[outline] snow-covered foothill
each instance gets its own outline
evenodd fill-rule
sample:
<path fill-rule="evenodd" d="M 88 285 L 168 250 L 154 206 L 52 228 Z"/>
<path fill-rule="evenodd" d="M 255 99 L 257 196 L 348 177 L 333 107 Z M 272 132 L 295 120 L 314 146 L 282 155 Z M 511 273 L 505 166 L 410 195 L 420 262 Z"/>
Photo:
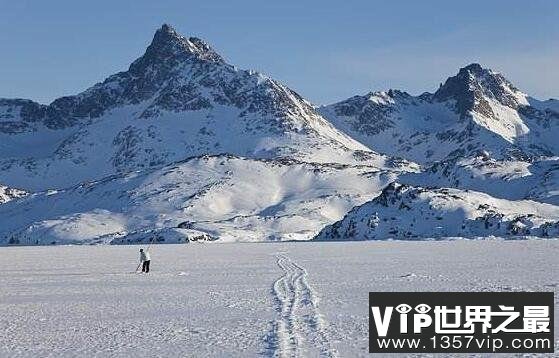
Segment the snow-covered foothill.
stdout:
<path fill-rule="evenodd" d="M 397 166 L 382 168 L 333 164 L 306 163 L 293 160 L 259 160 L 223 155 L 197 157 L 152 171 L 140 171 L 108 177 L 101 180 L 84 183 L 67 189 L 32 194 L 16 203 L 7 203 L 0 206 L 0 243 L 13 245 L 146 242 L 150 240 L 149 230 L 158 230 L 163 239 L 157 242 L 178 242 L 177 235 L 182 236 L 185 232 L 177 229 L 189 229 L 222 241 L 309 240 L 325 225 L 340 219 L 354 206 L 374 197 L 390 182 L 396 179 L 400 171 L 410 168 Z"/>
<path fill-rule="evenodd" d="M 410 240 L 455 237 L 477 238 L 493 236 L 514 238 L 515 237 L 559 237 L 559 207 L 525 200 L 513 201 L 494 198 L 484 193 L 448 188 L 431 188 L 413 187 L 392 182 L 374 199 L 352 210 L 341 220 L 324 228 L 315 240 L 372 240 L 403 239 Z"/>

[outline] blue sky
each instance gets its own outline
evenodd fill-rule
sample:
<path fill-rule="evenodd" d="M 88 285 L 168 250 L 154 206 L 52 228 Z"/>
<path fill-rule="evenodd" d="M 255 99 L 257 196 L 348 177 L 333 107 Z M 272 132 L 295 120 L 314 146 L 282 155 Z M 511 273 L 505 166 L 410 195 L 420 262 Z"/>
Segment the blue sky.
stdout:
<path fill-rule="evenodd" d="M 0 0 L 0 97 L 22 97 L 47 103 L 59 96 L 77 93 L 115 72 L 125 70 L 131 62 L 142 54 L 156 29 L 166 21 L 184 35 L 202 37 L 231 63 L 243 68 L 256 69 L 284 82 L 305 97 L 317 104 L 329 103 L 372 90 L 396 88 L 415 94 L 436 89 L 439 83 L 468 63 L 475 62 L 502 72 L 521 89 L 539 98 L 559 97 L 559 1 L 477 1 L 358 1 L 354 0 L 334 1 L 273 1 L 251 0 L 221 1 L 146 1 L 142 0 L 50 1 Z"/>

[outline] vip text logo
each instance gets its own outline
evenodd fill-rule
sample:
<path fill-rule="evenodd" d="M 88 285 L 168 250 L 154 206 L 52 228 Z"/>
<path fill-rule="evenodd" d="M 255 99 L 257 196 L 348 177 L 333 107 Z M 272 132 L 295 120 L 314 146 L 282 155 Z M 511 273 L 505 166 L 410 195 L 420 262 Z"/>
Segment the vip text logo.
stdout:
<path fill-rule="evenodd" d="M 553 352 L 553 293 L 495 292 L 471 293 L 462 292 L 442 293 L 430 292 L 426 293 L 370 293 L 369 311 L 370 323 L 370 352 Z"/>

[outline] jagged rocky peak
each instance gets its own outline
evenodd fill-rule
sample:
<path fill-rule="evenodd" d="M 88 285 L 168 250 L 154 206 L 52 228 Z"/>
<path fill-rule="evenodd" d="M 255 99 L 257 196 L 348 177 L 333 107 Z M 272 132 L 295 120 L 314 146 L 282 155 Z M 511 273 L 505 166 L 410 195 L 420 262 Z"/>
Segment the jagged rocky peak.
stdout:
<path fill-rule="evenodd" d="M 449 78 L 446 81 L 437 91 L 434 95 L 435 99 L 440 101 L 455 100 L 457 112 L 464 116 L 470 112 L 474 111 L 489 117 L 493 116 L 492 110 L 488 100 L 494 100 L 505 106 L 515 109 L 522 105 L 527 105 L 526 95 L 521 92 L 509 81 L 501 74 L 490 69 L 482 67 L 480 64 L 474 63 L 460 69 L 457 75 Z"/>
<path fill-rule="evenodd" d="M 223 62 L 222 57 L 204 41 L 196 37 L 191 37 L 187 38 L 179 34 L 174 28 L 167 24 L 163 24 L 162 27 L 155 32 L 153 40 L 146 50 L 146 54 L 143 56 L 160 56 L 162 60 L 166 57 L 186 55 L 189 56 L 194 56 L 199 59 L 203 59 L 218 62 Z"/>
<path fill-rule="evenodd" d="M 392 104 L 398 101 L 404 101 L 408 100 L 411 96 L 407 92 L 395 89 L 390 89 L 387 91 L 376 91 L 370 92 L 364 97 L 369 101 L 379 104 Z"/>
<path fill-rule="evenodd" d="M 242 111 L 241 116 L 257 113 L 262 117 L 271 116 L 284 118 L 288 116 L 300 122 L 293 127 L 301 128 L 300 124 L 316 114 L 313 108 L 297 94 L 274 80 L 253 71 L 240 70 L 229 64 L 203 40 L 193 37 L 185 37 L 165 23 L 155 34 L 145 53 L 131 64 L 128 71 L 119 72 L 96 84 L 80 94 L 58 98 L 48 106 L 41 105 L 30 102 L 11 102 L 6 105 L 0 104 L 0 115 L 17 119 L 10 122 L 4 121 L 0 127 L 0 132 L 17 133 L 34 130 L 28 122 L 40 122 L 53 129 L 64 128 L 95 119 L 120 106 L 144 104 L 145 109 L 139 113 L 139 118 L 153 118 L 166 111 L 179 112 L 213 108 L 216 104 L 233 107 Z M 20 118 L 27 122 L 16 121 Z"/>
<path fill-rule="evenodd" d="M 381 193 L 378 197 L 374 199 L 377 203 L 383 206 L 388 206 L 401 198 L 402 193 L 408 191 L 411 187 L 407 185 L 402 184 L 395 182 L 391 182 L 388 186 L 383 189 Z"/>
<path fill-rule="evenodd" d="M 161 28 L 157 30 L 151 43 L 146 50 L 145 54 L 133 63 L 130 67 L 130 72 L 137 73 L 142 73 L 150 66 L 156 65 L 168 67 L 176 65 L 183 61 L 196 60 L 205 60 L 220 63 L 224 63 L 223 58 L 201 39 L 194 37 L 187 38 L 179 34 L 174 28 L 167 24 L 163 24 Z"/>
<path fill-rule="evenodd" d="M 81 119 L 96 118 L 102 115 L 107 111 L 120 105 L 137 104 L 147 100 L 151 100 L 159 93 L 163 96 L 174 88 L 181 93 L 185 91 L 177 85 L 172 85 L 184 76 L 180 74 L 185 68 L 198 66 L 199 73 L 207 73 L 213 68 L 222 66 L 231 67 L 210 46 L 200 39 L 192 37 L 186 38 L 176 32 L 171 26 L 165 24 L 157 30 L 152 41 L 143 55 L 131 64 L 128 71 L 115 74 L 78 95 L 63 97 L 55 100 L 46 110 L 46 114 L 38 113 L 47 118 L 44 123 L 54 128 L 61 128 L 73 125 Z M 195 94 L 188 93 L 185 97 L 195 97 Z M 185 98 L 180 98 L 176 100 L 180 102 Z"/>

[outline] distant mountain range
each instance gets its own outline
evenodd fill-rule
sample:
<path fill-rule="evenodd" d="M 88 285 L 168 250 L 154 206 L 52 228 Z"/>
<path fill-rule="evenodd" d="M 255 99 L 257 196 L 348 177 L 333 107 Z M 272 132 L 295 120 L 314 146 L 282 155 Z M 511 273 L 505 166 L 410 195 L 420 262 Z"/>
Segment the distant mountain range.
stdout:
<path fill-rule="evenodd" d="M 559 143 L 556 139 L 559 116 L 559 100 L 538 101 L 521 92 L 500 74 L 475 64 L 460 69 L 457 75 L 448 79 L 434 94 L 426 93 L 416 97 L 400 91 L 376 92 L 350 98 L 344 101 L 320 108 L 319 112 L 328 119 L 339 129 L 373 149 L 394 156 L 400 156 L 424 165 L 458 156 L 463 157 L 475 156 L 482 152 L 489 152 L 495 159 L 534 160 L 544 157 L 550 157 L 559 152 Z"/>
<path fill-rule="evenodd" d="M 435 92 L 414 96 L 401 91 L 374 92 L 317 108 L 283 84 L 257 72 L 236 69 L 201 39 L 184 37 L 165 24 L 155 34 L 144 55 L 132 63 L 128 70 L 111 76 L 78 95 L 60 98 L 45 106 L 25 99 L 0 99 L 0 244 L 126 243 L 143 242 L 157 237 L 157 242 L 183 242 L 195 240 L 249 241 L 284 240 L 339 240 L 405 238 L 410 239 L 450 236 L 554 236 L 559 218 L 559 100 L 538 101 L 521 92 L 501 74 L 474 64 L 461 69 Z M 439 226 L 410 223 L 427 222 L 436 216 Z M 406 210 L 395 222 L 388 219 L 400 210 Z M 488 219 L 492 223 L 479 230 L 479 222 Z M 382 199 L 390 196 L 390 205 L 382 205 Z"/>

